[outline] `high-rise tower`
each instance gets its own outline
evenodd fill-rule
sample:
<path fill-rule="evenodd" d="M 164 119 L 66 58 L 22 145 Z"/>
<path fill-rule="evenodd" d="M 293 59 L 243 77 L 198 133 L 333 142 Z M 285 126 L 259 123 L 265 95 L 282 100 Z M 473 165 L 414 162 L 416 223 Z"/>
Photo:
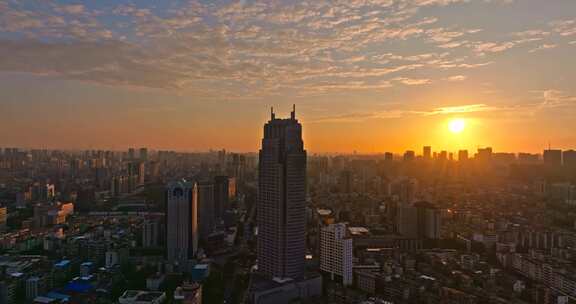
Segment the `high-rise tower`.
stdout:
<path fill-rule="evenodd" d="M 294 108 L 289 119 L 277 119 L 272 111 L 270 121 L 264 125 L 264 136 L 259 156 L 259 180 L 257 210 L 258 232 L 258 271 L 269 278 L 284 278 L 299 279 L 304 276 L 305 266 L 305 211 L 306 189 L 306 152 L 303 147 L 302 134 L 302 127 L 296 118 Z"/>
<path fill-rule="evenodd" d="M 197 198 L 198 204 L 198 229 L 199 235 L 201 240 L 205 241 L 212 232 L 213 232 L 215 223 L 214 204 L 214 183 L 210 181 L 201 181 L 197 183 L 198 194 Z"/>
<path fill-rule="evenodd" d="M 193 258 L 195 256 L 198 246 L 198 220 L 197 193 L 198 189 L 196 183 L 183 181 L 173 182 L 168 184 L 166 190 L 166 235 L 167 259 L 171 262 L 178 262 L 182 264 Z"/>

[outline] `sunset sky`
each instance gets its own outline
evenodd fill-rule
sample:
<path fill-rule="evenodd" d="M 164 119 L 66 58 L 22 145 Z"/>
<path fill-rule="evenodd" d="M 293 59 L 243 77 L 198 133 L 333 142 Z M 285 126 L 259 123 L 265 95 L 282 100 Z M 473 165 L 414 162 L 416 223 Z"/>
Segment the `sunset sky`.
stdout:
<path fill-rule="evenodd" d="M 420 150 L 422 145 L 432 145 L 434 150 L 491 146 L 497 151 L 540 151 L 550 143 L 557 148 L 576 148 L 576 0 L 445 0 L 237 1 L 52 1 L 0 0 L 0 147 L 125 149 L 130 146 L 192 151 L 224 148 L 234 151 L 257 151 L 271 105 L 279 117 L 288 116 L 293 103 L 304 128 L 306 149 L 312 152 L 368 152 Z M 456 117 L 466 120 L 466 130 L 457 134 L 448 131 L 448 122 Z"/>

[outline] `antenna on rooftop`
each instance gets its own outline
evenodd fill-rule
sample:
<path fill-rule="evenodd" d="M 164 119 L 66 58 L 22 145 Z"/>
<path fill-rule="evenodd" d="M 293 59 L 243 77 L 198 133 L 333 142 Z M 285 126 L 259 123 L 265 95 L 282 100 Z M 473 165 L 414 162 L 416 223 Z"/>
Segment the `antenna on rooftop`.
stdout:
<path fill-rule="evenodd" d="M 293 109 L 291 113 L 291 119 L 295 119 L 295 114 L 296 108 L 294 103 L 293 105 Z"/>

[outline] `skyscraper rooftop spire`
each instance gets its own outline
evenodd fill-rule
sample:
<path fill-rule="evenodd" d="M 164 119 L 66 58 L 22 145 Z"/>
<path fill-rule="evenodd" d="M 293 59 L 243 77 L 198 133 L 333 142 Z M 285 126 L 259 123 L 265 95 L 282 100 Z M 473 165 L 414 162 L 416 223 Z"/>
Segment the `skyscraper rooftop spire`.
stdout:
<path fill-rule="evenodd" d="M 271 118 L 272 120 L 275 119 L 275 115 L 273 107 L 271 107 Z"/>
<path fill-rule="evenodd" d="M 291 113 L 291 119 L 293 119 L 294 121 L 295 117 L 295 110 L 296 112 L 295 104 L 293 104 L 293 109 Z"/>

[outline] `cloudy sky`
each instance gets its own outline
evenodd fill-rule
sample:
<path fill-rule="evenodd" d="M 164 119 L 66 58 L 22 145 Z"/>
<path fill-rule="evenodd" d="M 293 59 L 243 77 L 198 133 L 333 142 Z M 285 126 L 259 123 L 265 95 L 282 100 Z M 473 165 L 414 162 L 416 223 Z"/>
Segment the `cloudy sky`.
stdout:
<path fill-rule="evenodd" d="M 576 0 L 454 0 L 234 1 L 53 1 L 0 0 L 0 146 L 63 148 L 124 148 L 130 146 L 147 146 L 160 149 L 201 150 L 216 148 L 251 152 L 258 148 L 262 125 L 268 118 L 271 105 L 279 116 L 287 115 L 294 103 L 304 128 L 307 149 L 313 152 L 365 152 L 418 150 L 426 143 L 439 150 L 493 146 L 496 151 L 539 151 L 549 143 L 558 148 L 576 148 Z M 446 131 L 446 122 L 454 118 L 466 119 L 467 129 L 456 136 Z"/>

